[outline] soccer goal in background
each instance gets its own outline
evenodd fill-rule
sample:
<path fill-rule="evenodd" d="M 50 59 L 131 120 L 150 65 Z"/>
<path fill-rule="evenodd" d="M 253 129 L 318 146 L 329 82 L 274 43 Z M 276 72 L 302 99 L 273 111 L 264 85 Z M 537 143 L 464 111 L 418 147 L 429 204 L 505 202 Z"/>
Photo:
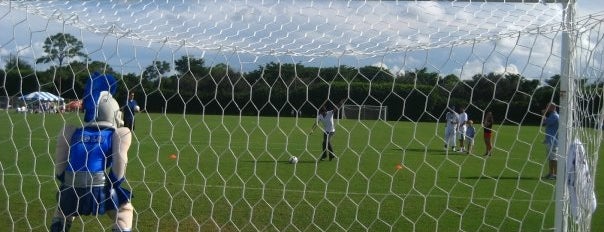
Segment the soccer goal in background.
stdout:
<path fill-rule="evenodd" d="M 387 120 L 387 106 L 365 105 L 354 105 L 344 104 L 341 109 L 341 118 L 345 119 L 368 120 Z"/>
<path fill-rule="evenodd" d="M 120 84 L 116 96 L 121 105 L 131 91 L 145 111 L 137 114 L 125 185 L 134 193 L 134 231 L 557 231 L 604 231 L 603 215 L 601 202 L 594 214 L 590 197 L 594 188 L 602 200 L 602 175 L 596 175 L 602 141 L 604 66 L 604 14 L 575 15 L 575 0 L 388 1 L 150 1 L 0 1 L 0 97 L 13 100 L 34 91 L 47 91 L 67 99 L 81 100 L 86 78 L 96 71 L 114 75 Z M 81 112 L 29 114 L 1 107 L 0 122 L 0 228 L 15 231 L 47 231 L 56 205 L 55 194 L 58 186 L 53 168 L 56 135 L 64 124 L 82 125 Z M 469 154 L 443 150 L 445 114 L 453 107 L 464 107 L 476 130 L 474 150 Z M 558 103 L 560 114 L 558 180 L 541 179 L 548 169 L 543 143 L 542 111 L 549 102 Z M 347 100 L 331 141 L 337 158 L 331 161 L 320 161 L 324 133 L 309 133 L 321 105 Z M 73 224 L 72 231 L 103 231 L 111 227 L 107 217 L 79 217 Z M 483 156 L 482 118 L 491 111 L 495 118 L 492 156 Z M 567 165 L 566 153 L 571 148 L 580 159 Z M 298 162 L 288 162 L 294 155 Z"/>

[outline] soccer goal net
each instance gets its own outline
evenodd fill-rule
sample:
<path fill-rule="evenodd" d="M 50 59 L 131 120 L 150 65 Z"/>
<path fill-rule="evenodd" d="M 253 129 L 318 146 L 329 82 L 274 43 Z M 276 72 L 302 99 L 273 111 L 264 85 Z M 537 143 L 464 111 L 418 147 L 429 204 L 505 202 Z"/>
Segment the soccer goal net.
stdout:
<path fill-rule="evenodd" d="M 90 76 L 109 75 L 118 80 L 114 96 L 127 116 L 131 95 L 141 110 L 135 111 L 124 181 L 121 186 L 132 191 L 132 231 L 604 231 L 602 209 L 602 187 L 597 177 L 604 119 L 604 15 L 575 12 L 575 1 L 546 0 L 416 1 L 192 1 L 152 0 L 148 1 L 0 1 L 0 177 L 0 229 L 15 231 L 47 231 L 58 214 L 56 193 L 63 184 L 57 177 L 68 163 L 59 158 L 88 157 L 90 152 L 64 152 L 79 139 L 72 133 L 59 134 L 65 125 L 85 127 L 82 103 Z M 114 219 L 100 215 L 74 217 L 70 231 L 104 231 L 114 227 Z M 85 173 L 68 177 L 86 180 L 77 182 L 84 187 L 103 181 L 103 176 Z M 61 201 L 76 201 L 90 198 L 77 194 Z M 57 98 L 36 98 L 33 92 L 45 92 Z M 333 117 L 322 106 L 341 107 Z M 30 109 L 42 105 L 55 107 L 53 111 Z M 557 142 L 557 146 L 546 147 L 544 141 Z M 445 143 L 466 149 L 446 149 Z"/>
<path fill-rule="evenodd" d="M 341 118 L 345 119 L 368 120 L 387 120 L 387 106 L 365 105 L 352 105 L 344 104 L 341 109 Z"/>

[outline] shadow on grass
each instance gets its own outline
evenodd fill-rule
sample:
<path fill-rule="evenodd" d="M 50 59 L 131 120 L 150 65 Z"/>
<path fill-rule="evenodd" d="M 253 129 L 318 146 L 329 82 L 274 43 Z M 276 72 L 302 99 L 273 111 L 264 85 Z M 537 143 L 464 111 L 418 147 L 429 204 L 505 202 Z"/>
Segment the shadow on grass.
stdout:
<path fill-rule="evenodd" d="M 261 163 L 268 164 L 273 164 L 277 163 L 282 164 L 289 164 L 289 162 L 288 161 L 274 160 L 245 160 L 240 162 L 255 163 L 263 164 Z M 312 164 L 319 162 L 316 160 L 299 160 L 297 164 L 306 163 L 314 163 Z"/>
<path fill-rule="evenodd" d="M 469 176 L 465 177 L 459 177 L 459 180 L 460 179 L 473 180 L 539 180 L 542 178 L 540 177 L 532 177 L 514 176 Z M 457 179 L 458 177 L 450 177 L 452 179 Z"/>
<path fill-rule="evenodd" d="M 434 149 L 416 148 L 407 148 L 405 149 L 395 148 L 391 150 L 402 151 L 413 152 L 424 153 L 428 153 L 431 155 L 436 153 L 437 154 L 444 155 L 447 153 L 443 150 L 445 149 Z M 458 152 L 452 152 L 452 151 L 448 153 L 451 154 L 456 153 Z M 460 154 L 466 154 L 464 153 L 457 153 Z"/>

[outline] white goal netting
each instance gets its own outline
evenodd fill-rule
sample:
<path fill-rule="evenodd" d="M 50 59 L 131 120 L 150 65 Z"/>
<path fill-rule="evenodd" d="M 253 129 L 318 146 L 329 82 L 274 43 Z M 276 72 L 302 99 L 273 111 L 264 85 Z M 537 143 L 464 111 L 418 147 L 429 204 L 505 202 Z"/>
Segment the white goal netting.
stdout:
<path fill-rule="evenodd" d="M 13 231 L 48 231 L 57 205 L 55 194 L 60 186 L 54 167 L 57 135 L 64 125 L 84 126 L 80 104 L 87 79 L 96 72 L 114 76 L 118 81 L 116 100 L 124 107 L 131 92 L 139 105 L 123 187 L 132 190 L 134 211 L 132 231 L 493 231 L 604 230 L 600 207 L 594 212 L 592 202 L 580 197 L 578 207 L 573 196 L 587 196 L 601 189 L 596 175 L 604 125 L 604 13 L 574 17 L 574 8 L 561 1 L 165 1 L 0 1 L 0 144 L 0 213 L 0 227 Z M 543 142 L 551 128 L 542 123 L 548 103 L 555 102 L 559 114 L 557 179 L 545 178 L 551 168 Z M 111 229 L 114 223 L 110 217 L 81 216 L 74 219 L 70 231 L 98 231 Z M 323 109 L 334 110 L 334 133 L 312 132 L 313 124 L 327 130 L 317 117 Z M 567 149 L 580 152 L 585 159 L 567 163 Z M 454 129 L 446 132 L 452 110 L 458 115 Z M 457 150 L 444 147 L 449 135 Z M 47 92 L 51 98 L 36 97 L 35 92 Z M 335 158 L 320 159 L 331 150 Z M 293 155 L 299 159 L 295 165 L 288 162 Z M 487 115 L 494 115 L 490 125 Z"/>

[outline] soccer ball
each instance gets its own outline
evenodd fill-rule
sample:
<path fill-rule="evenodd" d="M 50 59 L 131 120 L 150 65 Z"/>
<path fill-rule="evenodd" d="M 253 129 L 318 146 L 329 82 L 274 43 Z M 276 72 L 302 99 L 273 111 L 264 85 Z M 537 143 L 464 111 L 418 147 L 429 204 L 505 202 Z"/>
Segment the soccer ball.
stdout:
<path fill-rule="evenodd" d="M 298 163 L 299 159 L 295 156 L 293 156 L 289 158 L 289 162 L 290 164 L 294 164 Z"/>
<path fill-rule="evenodd" d="M 140 111 L 140 107 L 139 106 L 135 106 L 134 109 L 135 111 L 139 112 Z"/>

